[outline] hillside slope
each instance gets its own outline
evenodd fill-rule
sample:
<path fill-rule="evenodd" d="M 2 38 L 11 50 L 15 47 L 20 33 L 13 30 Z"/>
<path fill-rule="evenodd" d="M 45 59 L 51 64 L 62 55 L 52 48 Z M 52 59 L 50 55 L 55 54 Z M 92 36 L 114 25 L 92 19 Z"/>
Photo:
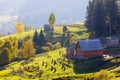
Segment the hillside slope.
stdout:
<path fill-rule="evenodd" d="M 88 38 L 89 37 L 89 33 L 87 33 L 87 29 L 82 25 L 77 26 L 75 25 L 71 25 L 73 26 L 69 26 L 67 27 L 71 34 L 78 34 L 79 35 L 79 39 L 86 38 Z M 33 37 L 35 30 L 31 30 L 31 31 L 19 33 L 9 35 L 1 37 L 0 38 L 1 39 L 7 38 L 10 37 L 15 37 L 19 40 L 21 40 L 28 36 Z M 54 28 L 55 32 L 54 30 L 54 36 L 55 38 L 59 38 L 60 35 L 61 37 L 63 33 L 62 29 L 63 31 L 63 26 L 55 26 Z M 40 30 L 42 29 L 37 29 L 37 30 L 40 34 Z M 43 27 L 42 30 L 44 30 Z M 84 28 L 81 28 L 82 27 Z"/>
<path fill-rule="evenodd" d="M 44 54 L 37 55 L 34 57 L 27 60 L 17 61 L 10 64 L 5 67 L 5 70 L 0 71 L 0 78 L 1 80 L 4 79 L 10 79 L 8 80 L 16 79 L 14 80 L 23 79 L 40 79 L 38 78 L 49 80 L 47 79 L 52 79 L 60 77 L 71 76 L 76 76 L 76 74 L 74 72 L 73 65 L 71 61 L 70 62 L 68 65 L 68 59 L 66 59 L 63 57 L 65 53 L 65 48 L 62 49 L 56 50 L 57 51 L 53 51 L 46 53 L 42 53 Z M 85 77 L 83 73 L 83 77 L 81 74 L 81 80 L 82 78 L 84 79 Z M 86 75 L 88 75 L 87 73 Z M 89 75 L 91 75 L 90 73 Z"/>
<path fill-rule="evenodd" d="M 46 53 L 36 55 L 36 56 L 27 60 L 24 60 L 12 62 L 12 63 L 3 67 L 0 67 L 0 69 L 3 71 L 0 71 L 0 80 L 5 80 L 3 79 L 11 80 L 15 79 L 16 80 L 22 79 L 23 80 L 33 80 L 33 79 L 37 80 L 41 79 L 42 80 L 52 80 L 56 79 L 67 80 L 67 79 L 72 80 L 79 80 L 92 79 L 94 75 L 93 73 L 95 73 L 102 69 L 110 70 L 116 74 L 117 78 L 114 80 L 119 80 L 120 78 L 120 72 L 119 74 L 120 69 L 119 67 L 115 67 L 116 64 L 120 64 L 119 63 L 120 58 L 118 58 L 106 61 L 102 61 L 98 59 L 98 60 L 96 59 L 89 60 L 85 60 L 82 62 L 78 60 L 69 60 L 64 57 L 65 52 L 65 48 L 63 48 L 58 50 L 57 50 Z M 98 63 L 99 65 L 96 65 L 96 61 Z M 101 61 L 102 63 L 102 64 L 100 63 Z M 98 62 L 99 60 L 99 63 Z"/>

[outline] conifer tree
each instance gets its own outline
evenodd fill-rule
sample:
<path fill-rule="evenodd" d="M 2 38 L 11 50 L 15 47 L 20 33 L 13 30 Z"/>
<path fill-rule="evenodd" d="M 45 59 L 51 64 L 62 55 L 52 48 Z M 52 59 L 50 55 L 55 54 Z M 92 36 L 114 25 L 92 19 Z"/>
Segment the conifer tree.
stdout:
<path fill-rule="evenodd" d="M 87 8 L 86 24 L 87 27 L 89 32 L 91 32 L 91 37 L 104 37 L 117 34 L 120 33 L 120 26 L 119 28 L 120 24 L 120 15 L 118 7 L 118 3 L 116 2 L 119 0 L 90 0 L 89 3 L 88 7 Z"/>
<path fill-rule="evenodd" d="M 45 34 L 44 36 L 42 29 L 40 32 L 38 45 L 41 47 L 45 45 L 46 43 Z"/>
<path fill-rule="evenodd" d="M 68 31 L 66 37 L 66 46 L 69 47 L 70 45 L 70 37 L 71 39 L 70 31 Z"/>
<path fill-rule="evenodd" d="M 38 41 L 39 41 L 38 37 L 38 33 L 37 30 L 35 30 L 33 38 L 34 45 L 38 45 Z"/>

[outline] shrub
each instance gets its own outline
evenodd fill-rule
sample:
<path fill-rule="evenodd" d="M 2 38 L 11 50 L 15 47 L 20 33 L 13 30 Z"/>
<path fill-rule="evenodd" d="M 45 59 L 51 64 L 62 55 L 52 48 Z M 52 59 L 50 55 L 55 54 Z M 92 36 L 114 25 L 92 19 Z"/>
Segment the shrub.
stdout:
<path fill-rule="evenodd" d="M 75 44 L 76 44 L 79 39 L 79 35 L 78 34 L 74 34 L 70 39 L 70 45 Z"/>
<path fill-rule="evenodd" d="M 56 50 L 61 48 L 61 44 L 62 43 L 58 42 L 57 43 L 53 45 L 53 50 Z"/>
<path fill-rule="evenodd" d="M 50 48 L 48 47 L 42 47 L 42 51 L 45 52 L 49 52 L 50 50 Z"/>
<path fill-rule="evenodd" d="M 51 42 L 47 42 L 46 46 L 47 46 L 51 49 L 49 50 L 53 50 L 53 46 Z"/>

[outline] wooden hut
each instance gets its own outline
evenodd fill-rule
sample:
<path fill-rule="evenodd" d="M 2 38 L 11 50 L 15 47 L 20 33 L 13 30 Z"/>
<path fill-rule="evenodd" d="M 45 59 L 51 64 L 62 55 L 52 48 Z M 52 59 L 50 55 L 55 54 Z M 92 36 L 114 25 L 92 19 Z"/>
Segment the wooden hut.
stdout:
<path fill-rule="evenodd" d="M 76 45 L 74 45 L 76 44 L 72 45 L 66 49 L 67 55 L 74 56 L 75 54 Z"/>
<path fill-rule="evenodd" d="M 116 47 L 120 46 L 119 41 L 119 39 L 115 37 L 108 37 L 106 41 L 107 48 L 108 47 Z"/>
<path fill-rule="evenodd" d="M 50 25 L 46 24 L 44 26 L 44 31 L 50 31 L 51 30 Z"/>
<path fill-rule="evenodd" d="M 94 39 L 90 40 L 81 40 L 77 42 L 76 49 L 76 55 L 77 57 L 82 59 L 85 58 L 89 58 L 93 57 L 102 56 L 104 52 L 100 41 L 99 39 Z"/>

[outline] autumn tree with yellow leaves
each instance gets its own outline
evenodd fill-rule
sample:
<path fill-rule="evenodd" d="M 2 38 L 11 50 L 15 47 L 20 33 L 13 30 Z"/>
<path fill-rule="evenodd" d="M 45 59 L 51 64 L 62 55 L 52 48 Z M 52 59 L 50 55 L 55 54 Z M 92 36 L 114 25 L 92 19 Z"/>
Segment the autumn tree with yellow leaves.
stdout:
<path fill-rule="evenodd" d="M 19 33 L 23 32 L 25 27 L 24 26 L 21 22 L 18 22 L 16 25 L 16 32 Z"/>
<path fill-rule="evenodd" d="M 33 42 L 30 40 L 26 41 L 23 45 L 21 50 L 21 54 L 22 58 L 27 59 L 34 56 L 36 51 L 34 47 Z"/>
<path fill-rule="evenodd" d="M 0 33 L 0 37 L 2 37 L 2 33 Z"/>

